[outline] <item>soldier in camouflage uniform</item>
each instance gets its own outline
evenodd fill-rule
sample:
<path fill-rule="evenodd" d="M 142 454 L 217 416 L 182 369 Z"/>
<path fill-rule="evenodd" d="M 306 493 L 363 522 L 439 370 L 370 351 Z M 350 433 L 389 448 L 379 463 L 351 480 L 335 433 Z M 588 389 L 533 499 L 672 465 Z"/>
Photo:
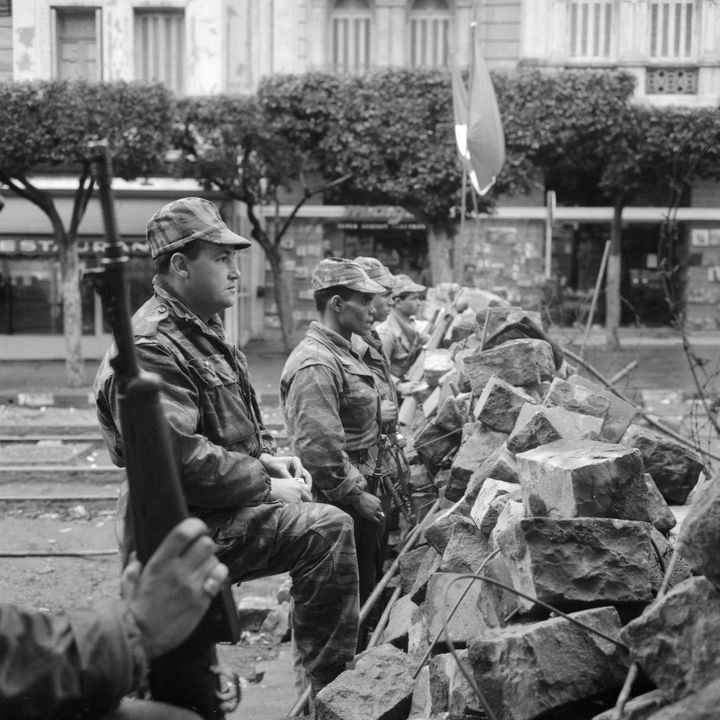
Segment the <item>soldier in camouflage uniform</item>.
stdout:
<path fill-rule="evenodd" d="M 292 576 L 293 621 L 296 643 L 315 692 L 336 677 L 354 655 L 357 635 L 358 585 L 352 519 L 333 505 L 310 503 L 309 476 L 297 457 L 277 457 L 274 440 L 264 426 L 244 355 L 226 339 L 218 313 L 233 305 L 238 274 L 234 252 L 250 245 L 249 241 L 230 231 L 211 202 L 198 198 L 185 198 L 165 205 L 147 223 L 147 238 L 156 267 L 153 296 L 134 314 L 133 325 L 138 361 L 143 369 L 157 373 L 163 381 L 161 400 L 180 467 L 181 481 L 190 512 L 206 521 L 232 582 L 286 572 Z M 117 389 L 108 351 L 95 380 L 98 414 L 103 434 L 115 464 L 124 465 L 119 427 Z"/>
<path fill-rule="evenodd" d="M 370 331 L 374 316 L 372 303 L 375 295 L 385 292 L 385 288 L 369 278 L 359 265 L 347 259 L 327 258 L 319 263 L 312 274 L 312 285 L 320 318 L 311 324 L 305 336 L 288 358 L 281 377 L 281 403 L 294 449 L 313 476 L 315 499 L 340 506 L 354 518 L 360 580 L 360 602 L 364 602 L 372 591 L 376 581 L 376 557 L 378 537 L 383 531 L 384 514 L 381 502 L 368 482 L 374 471 L 381 425 L 380 397 L 373 373 L 351 347 L 353 333 L 363 336 Z"/>
<path fill-rule="evenodd" d="M 406 379 L 406 375 L 412 366 L 428 339 L 427 335 L 419 330 L 416 325 L 415 316 L 420 306 L 422 293 L 426 290 L 425 286 L 415 283 L 408 275 L 400 274 L 395 276 L 396 281 L 393 291 L 394 306 L 387 319 L 377 325 L 376 329 L 390 363 L 391 372 L 395 383 L 401 393 L 406 394 L 410 390 L 403 390 L 402 385 Z"/>

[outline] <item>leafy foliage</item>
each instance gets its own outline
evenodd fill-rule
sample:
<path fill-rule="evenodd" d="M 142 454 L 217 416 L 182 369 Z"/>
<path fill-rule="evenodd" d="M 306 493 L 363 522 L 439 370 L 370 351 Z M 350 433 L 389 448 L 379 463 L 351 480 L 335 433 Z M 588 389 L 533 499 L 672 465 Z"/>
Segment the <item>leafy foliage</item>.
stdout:
<path fill-rule="evenodd" d="M 171 95 L 163 86 L 134 83 L 100 83 L 45 81 L 29 83 L 0 83 L 0 171 L 5 177 L 20 178 L 44 168 L 53 167 L 74 170 L 87 163 L 87 144 L 90 139 L 107 138 L 112 149 L 116 175 L 128 178 L 149 174 L 161 162 L 169 135 L 171 116 Z"/>

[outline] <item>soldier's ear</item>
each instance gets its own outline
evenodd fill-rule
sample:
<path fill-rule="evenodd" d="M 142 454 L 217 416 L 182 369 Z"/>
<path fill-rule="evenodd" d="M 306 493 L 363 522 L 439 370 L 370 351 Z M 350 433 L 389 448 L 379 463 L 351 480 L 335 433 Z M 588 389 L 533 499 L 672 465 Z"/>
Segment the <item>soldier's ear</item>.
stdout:
<path fill-rule="evenodd" d="M 188 264 L 186 256 L 180 252 L 174 252 L 170 259 L 170 266 L 174 273 L 182 277 L 186 277 L 188 272 Z"/>
<path fill-rule="evenodd" d="M 328 306 L 331 310 L 335 312 L 339 312 L 342 308 L 343 298 L 339 295 L 333 295 L 328 302 Z"/>

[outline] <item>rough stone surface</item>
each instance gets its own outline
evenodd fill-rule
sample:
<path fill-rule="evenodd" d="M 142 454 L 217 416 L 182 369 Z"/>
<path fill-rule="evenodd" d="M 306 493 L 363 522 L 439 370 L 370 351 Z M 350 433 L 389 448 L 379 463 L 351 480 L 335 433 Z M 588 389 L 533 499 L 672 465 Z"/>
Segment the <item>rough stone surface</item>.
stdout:
<path fill-rule="evenodd" d="M 639 425 L 631 425 L 621 439 L 621 443 L 638 449 L 642 455 L 645 469 L 651 476 L 666 501 L 670 504 L 683 504 L 698 480 L 699 475 L 704 467 L 699 455 L 679 443 L 664 435 Z"/>
<path fill-rule="evenodd" d="M 424 532 L 425 540 L 440 554 L 444 553 L 446 547 L 450 539 L 455 522 L 460 517 L 469 517 L 469 508 L 462 498 L 455 502 L 452 507 L 438 514 L 436 518 L 429 523 Z"/>
<path fill-rule="evenodd" d="M 581 518 L 558 520 L 543 518 L 524 518 L 501 526 L 502 515 L 492 536 L 506 561 L 516 589 L 528 595 L 560 608 L 579 607 L 583 605 L 648 603 L 654 598 L 662 579 L 662 574 L 651 539 L 662 538 L 649 523 L 601 518 Z M 534 605 L 531 601 L 520 597 L 518 601 L 520 611 L 530 611 Z"/>
<path fill-rule="evenodd" d="M 400 581 L 403 594 L 408 594 L 411 590 L 415 582 L 420 566 L 428 551 L 428 545 L 424 545 L 416 547 L 402 555 L 399 560 L 399 567 Z"/>
<path fill-rule="evenodd" d="M 650 720 L 717 720 L 720 706 L 720 679 L 713 681 L 697 692 L 677 702 L 667 706 L 650 716 Z"/>
<path fill-rule="evenodd" d="M 491 551 L 490 544 L 486 536 L 482 534 L 473 520 L 465 517 L 458 517 L 455 523 L 448 543 L 443 554 L 441 563 L 439 568 L 440 572 L 457 573 L 474 573 Z"/>
<path fill-rule="evenodd" d="M 518 387 L 533 384 L 553 377 L 555 370 L 554 360 L 551 346 L 543 340 L 529 339 L 508 340 L 491 350 L 477 351 L 460 351 L 456 356 L 457 367 L 469 380 L 473 395 L 479 396 L 493 373 L 511 385 Z"/>
<path fill-rule="evenodd" d="M 481 422 L 488 428 L 501 432 L 508 433 L 512 431 L 521 408 L 526 403 L 534 403 L 533 398 L 521 389 L 513 386 L 493 374 L 488 381 L 481 393 L 475 406 L 474 415 L 475 419 Z"/>
<path fill-rule="evenodd" d="M 456 431 L 451 432 L 431 421 L 425 423 L 418 432 L 413 435 L 413 446 L 421 462 L 427 469 L 431 476 L 435 476 L 445 464 L 449 465 L 449 459 L 453 456 L 459 445 L 462 437 L 462 431 L 459 427 Z"/>
<path fill-rule="evenodd" d="M 560 378 L 554 378 L 544 399 L 544 405 L 554 407 L 561 407 L 573 412 L 592 416 L 604 419 L 609 411 L 610 403 L 607 398 L 594 392 L 589 389 Z"/>
<path fill-rule="evenodd" d="M 449 653 L 440 654 L 432 658 L 429 664 L 430 671 L 429 676 L 431 695 L 434 701 L 432 706 L 433 714 L 448 712 L 450 717 L 463 717 L 468 710 L 472 714 L 473 707 L 468 705 L 467 698 L 474 696 L 472 688 L 458 667 L 458 659 L 467 672 L 471 675 L 472 671 L 466 650 L 462 649 L 456 651 L 457 660 Z"/>
<path fill-rule="evenodd" d="M 704 484 L 699 493 L 695 496 L 687 514 L 681 525 L 678 537 L 678 551 L 695 573 L 704 575 L 720 591 L 720 483 L 716 478 Z"/>
<path fill-rule="evenodd" d="M 506 443 L 503 443 L 489 456 L 473 474 L 468 483 L 465 494 L 465 500 L 471 507 L 487 477 L 506 482 L 519 484 L 519 479 L 515 454 L 508 451 Z"/>
<path fill-rule="evenodd" d="M 468 656 L 480 688 L 499 720 L 529 720 L 551 710 L 596 694 L 621 687 L 628 667 L 627 653 L 614 644 L 562 618 L 554 618 L 543 622 L 511 626 L 486 632 L 469 643 Z M 575 619 L 616 638 L 620 630 L 620 620 L 615 608 L 604 607 L 573 614 Z"/>
<path fill-rule="evenodd" d="M 429 647 L 428 634 L 428 622 L 426 610 L 426 604 L 423 602 L 414 610 L 408 634 L 408 647 L 407 652 L 415 664 L 420 661 L 425 655 Z"/>
<path fill-rule="evenodd" d="M 572 375 L 567 378 L 570 383 L 583 387 L 608 400 L 609 406 L 603 425 L 601 433 L 602 438 L 610 442 L 616 443 L 620 441 L 623 435 L 637 414 L 637 409 L 617 396 L 609 390 L 579 375 Z"/>
<path fill-rule="evenodd" d="M 445 490 L 446 497 L 450 500 L 457 501 L 464 495 L 471 476 L 494 451 L 507 440 L 507 434 L 498 432 L 484 428 L 481 422 L 465 423 L 462 441 L 453 461 L 449 480 Z"/>
<path fill-rule="evenodd" d="M 431 643 L 437 637 L 439 642 L 444 642 L 447 637 L 444 628 L 443 617 L 447 617 L 460 597 L 465 594 L 458 608 L 447 623 L 450 639 L 455 643 L 463 644 L 483 631 L 487 626 L 478 610 L 478 598 L 483 589 L 481 582 L 461 579 L 462 574 L 452 573 L 435 573 L 428 582 L 427 597 L 428 639 Z"/>
<path fill-rule="evenodd" d="M 393 606 L 386 627 L 381 636 L 381 642 L 385 643 L 389 643 L 403 650 L 407 649 L 409 631 L 414 613 L 419 606 L 408 596 L 406 595 L 399 598 Z"/>
<path fill-rule="evenodd" d="M 677 521 L 672 511 L 666 502 L 649 473 L 645 473 L 644 478 L 648 491 L 648 504 L 647 509 L 650 520 L 657 530 L 666 535 L 676 526 Z"/>
<path fill-rule="evenodd" d="M 697 576 L 688 579 L 674 587 L 661 598 L 646 609 L 640 617 L 627 624 L 620 636 L 630 647 L 633 660 L 637 661 L 651 680 L 673 700 L 679 699 L 692 692 L 696 692 L 720 676 L 720 594 L 705 577 Z"/>
<path fill-rule="evenodd" d="M 468 420 L 469 403 L 471 396 L 469 393 L 462 393 L 457 396 L 447 397 L 440 406 L 434 421 L 436 425 L 448 431 L 462 431 L 463 426 Z"/>
<path fill-rule="evenodd" d="M 412 662 L 407 654 L 391 645 L 383 644 L 364 653 L 357 661 L 354 669 L 345 671 L 316 695 L 316 720 L 405 720 L 408 716 L 414 684 Z"/>
<path fill-rule="evenodd" d="M 624 446 L 583 439 L 577 440 L 560 440 L 517 455 L 523 502 L 528 516 L 544 516 L 556 518 L 589 517 L 608 517 L 649 522 L 651 518 L 648 511 L 649 495 L 641 456 L 638 450 Z"/>
<path fill-rule="evenodd" d="M 410 597 L 415 603 L 419 604 L 424 600 L 428 581 L 432 574 L 438 571 L 442 560 L 442 555 L 436 552 L 434 548 L 428 547 L 427 551 L 418 567 L 415 580 L 409 592 Z"/>
<path fill-rule="evenodd" d="M 470 516 L 477 526 L 482 534 L 489 536 L 496 524 L 501 511 L 507 498 L 501 503 L 496 503 L 495 501 L 509 494 L 516 493 L 520 488 L 517 484 L 504 482 L 493 478 L 488 478 L 483 485 L 470 512 Z"/>
<path fill-rule="evenodd" d="M 602 426 L 602 419 L 570 412 L 560 408 L 526 404 L 521 410 L 514 429 L 507 439 L 507 447 L 511 452 L 520 453 L 562 439 L 566 440 L 588 438 L 597 438 Z"/>

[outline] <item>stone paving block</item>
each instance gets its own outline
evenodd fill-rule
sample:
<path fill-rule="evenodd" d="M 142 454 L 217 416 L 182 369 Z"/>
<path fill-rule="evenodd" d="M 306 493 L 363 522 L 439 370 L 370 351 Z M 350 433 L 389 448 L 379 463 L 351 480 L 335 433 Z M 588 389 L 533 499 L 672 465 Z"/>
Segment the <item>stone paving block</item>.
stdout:
<path fill-rule="evenodd" d="M 478 609 L 478 600 L 483 587 L 481 582 L 461 579 L 462 574 L 437 572 L 429 579 L 426 600 L 427 604 L 428 632 L 427 638 L 430 642 L 439 637 L 438 642 L 444 642 L 447 636 L 443 619 L 447 617 L 465 590 L 469 587 L 457 610 L 447 622 L 449 636 L 453 643 L 463 644 L 483 631 L 488 627 Z"/>
<path fill-rule="evenodd" d="M 610 409 L 610 401 L 602 395 L 595 393 L 590 389 L 559 378 L 554 378 L 544 399 L 544 404 L 548 406 L 561 407 L 573 412 L 597 417 L 604 420 Z"/>
<path fill-rule="evenodd" d="M 455 523 L 448 543 L 443 554 L 439 572 L 458 573 L 474 573 L 491 551 L 490 543 L 487 537 L 482 534 L 473 520 L 465 517 L 458 517 Z"/>
<path fill-rule="evenodd" d="M 554 359 L 550 344 L 542 340 L 532 339 L 508 340 L 495 348 L 478 352 L 474 350 L 457 352 L 456 361 L 460 370 L 469 380 L 473 395 L 479 396 L 493 373 L 514 387 L 520 387 L 553 378 L 555 370 Z"/>
<path fill-rule="evenodd" d="M 442 556 L 433 548 L 428 546 L 426 553 L 418 567 L 414 583 L 409 592 L 410 597 L 415 603 L 419 604 L 424 601 L 428 580 L 433 574 L 438 571 L 442 561 Z"/>
<path fill-rule="evenodd" d="M 629 645 L 633 660 L 638 662 L 648 676 L 670 699 L 675 700 L 702 689 L 706 685 L 720 677 L 720 593 L 705 577 L 697 576 L 688 579 L 672 588 L 661 598 L 648 607 L 639 618 L 631 621 L 623 628 L 621 639 Z"/>
<path fill-rule="evenodd" d="M 488 428 L 501 432 L 511 433 L 521 408 L 526 402 L 531 404 L 535 402 L 531 396 L 520 388 L 515 387 L 493 374 L 483 389 L 475 404 L 474 415 L 475 419 L 481 422 Z"/>
<path fill-rule="evenodd" d="M 414 614 L 418 607 L 409 596 L 405 595 L 400 597 L 395 603 L 390 613 L 386 627 L 382 634 L 381 639 L 381 643 L 389 643 L 403 650 L 407 650 L 409 630 L 413 620 Z"/>
<path fill-rule="evenodd" d="M 425 540 L 440 554 L 444 553 L 451 536 L 454 524 L 458 517 L 469 517 L 470 513 L 470 509 L 462 498 L 454 503 L 450 508 L 439 513 L 427 526 L 424 532 Z"/>
<path fill-rule="evenodd" d="M 400 581 L 403 595 L 409 593 L 414 585 L 419 569 L 424 558 L 428 551 L 428 545 L 424 545 L 414 548 L 407 552 L 399 558 L 399 567 Z"/>
<path fill-rule="evenodd" d="M 566 440 L 586 438 L 594 439 L 598 436 L 602 427 L 602 419 L 577 413 L 573 413 L 561 408 L 526 404 L 521 410 L 514 428 L 507 440 L 507 446 L 510 451 L 517 454 L 559 440 Z"/>
<path fill-rule="evenodd" d="M 644 473 L 644 478 L 648 491 L 648 504 L 647 508 L 650 520 L 655 527 L 666 536 L 677 524 L 675 516 L 663 497 L 654 481 L 649 473 Z"/>
<path fill-rule="evenodd" d="M 445 492 L 447 499 L 455 501 L 459 500 L 465 492 L 471 476 L 494 451 L 507 440 L 507 434 L 486 429 L 480 422 L 466 423 L 463 429 L 463 439 L 452 463 L 450 477 Z"/>
<path fill-rule="evenodd" d="M 603 604 L 634 605 L 651 602 L 660 586 L 662 573 L 653 543 L 663 542 L 663 538 L 649 523 L 603 518 L 580 518 L 560 520 L 534 517 L 521 519 L 501 525 L 502 514 L 492 537 L 507 563 L 515 588 L 527 595 L 563 609 Z M 518 606 L 521 612 L 529 612 L 535 603 L 519 597 Z"/>
<path fill-rule="evenodd" d="M 639 425 L 630 425 L 620 441 L 621 443 L 638 449 L 642 455 L 645 471 L 649 473 L 668 504 L 684 504 L 689 494 L 696 484 L 704 465 L 699 455 L 685 446 L 661 433 Z"/>
<path fill-rule="evenodd" d="M 603 425 L 601 433 L 602 438 L 610 442 L 620 442 L 623 435 L 638 413 L 636 408 L 623 400 L 606 388 L 578 375 L 572 375 L 568 378 L 568 382 L 591 390 L 595 395 L 599 395 L 608 400 L 609 406 Z"/>
<path fill-rule="evenodd" d="M 356 662 L 354 670 L 347 670 L 316 695 L 316 720 L 405 720 L 408 716 L 414 685 L 412 661 L 407 654 L 391 645 L 383 644 L 365 652 Z"/>
<path fill-rule="evenodd" d="M 556 518 L 589 517 L 608 517 L 649 522 L 651 518 L 648 510 L 649 496 L 641 455 L 637 450 L 626 446 L 581 439 L 556 441 L 516 455 L 523 501 L 528 516 L 544 516 Z"/>
<path fill-rule="evenodd" d="M 469 642 L 468 655 L 473 672 L 483 694 L 499 720 L 529 720 L 573 702 L 621 687 L 628 669 L 627 653 L 614 644 L 563 618 L 554 618 L 543 622 L 515 625 L 487 631 Z M 572 614 L 576 619 L 611 636 L 618 636 L 621 626 L 619 617 L 615 608 L 603 607 Z"/>
<path fill-rule="evenodd" d="M 521 488 L 517 484 L 504 482 L 493 478 L 488 478 L 483 485 L 470 512 L 470 516 L 483 535 L 489 536 L 496 524 L 504 503 L 494 502 L 503 496 L 515 493 Z"/>
<path fill-rule="evenodd" d="M 491 454 L 471 476 L 465 494 L 465 499 L 468 505 L 472 506 L 484 482 L 489 478 L 510 483 L 519 483 L 519 479 L 515 454 L 508 450 L 506 443 L 503 443 Z"/>
<path fill-rule="evenodd" d="M 680 527 L 677 544 L 678 551 L 695 573 L 705 575 L 716 588 L 720 590 L 720 534 L 720 483 L 717 478 L 703 484 L 698 493 L 694 498 Z"/>

